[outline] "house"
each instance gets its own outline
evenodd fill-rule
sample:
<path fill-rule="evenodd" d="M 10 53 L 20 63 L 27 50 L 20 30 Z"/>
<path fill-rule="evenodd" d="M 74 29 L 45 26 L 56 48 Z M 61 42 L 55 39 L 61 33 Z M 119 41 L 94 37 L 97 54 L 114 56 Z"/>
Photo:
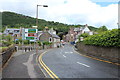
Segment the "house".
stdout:
<path fill-rule="evenodd" d="M 20 36 L 21 38 L 20 29 L 14 28 L 7 28 L 6 26 L 5 32 L 4 30 L 3 34 L 8 35 L 9 35 L 13 36 L 14 40 L 18 39 Z"/>
<path fill-rule="evenodd" d="M 47 26 L 44 31 L 38 35 L 39 40 L 42 42 L 52 42 L 52 47 L 55 47 L 60 46 L 60 38 L 57 34 L 56 36 L 56 31 L 53 30 L 53 28 L 49 30 L 48 30 Z"/>
<path fill-rule="evenodd" d="M 74 28 L 70 28 L 70 30 L 69 30 L 67 35 L 66 36 L 66 40 L 63 41 L 69 42 L 73 42 L 75 39 L 75 35 Z"/>
<path fill-rule="evenodd" d="M 83 27 L 74 28 L 70 28 L 70 30 L 69 30 L 67 35 L 66 36 L 65 41 L 70 42 L 75 42 L 79 41 L 79 35 L 83 34 L 84 33 L 88 33 L 89 35 L 93 35 L 93 32 L 89 29 L 87 24 Z M 83 39 L 83 38 L 82 37 L 82 39 Z"/>

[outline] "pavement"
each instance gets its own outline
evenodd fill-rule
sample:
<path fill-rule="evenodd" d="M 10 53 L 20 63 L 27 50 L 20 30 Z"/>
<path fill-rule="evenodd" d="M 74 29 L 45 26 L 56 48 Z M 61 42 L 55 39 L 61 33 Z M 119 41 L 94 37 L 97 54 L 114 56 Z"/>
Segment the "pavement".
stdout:
<path fill-rule="evenodd" d="M 60 79 L 65 78 L 75 78 L 73 79 L 78 78 L 78 79 L 89 78 L 97 78 L 96 80 L 99 78 L 105 78 L 105 80 L 107 80 L 108 77 L 108 80 L 114 79 L 113 80 L 117 78 L 117 80 L 118 80 L 118 75 L 119 77 L 118 72 L 119 70 L 117 65 L 111 64 L 104 62 L 99 61 L 89 58 L 82 56 L 73 49 L 73 46 L 69 45 L 71 44 L 66 44 L 64 47 L 51 50 L 45 53 L 42 57 L 43 61 L 55 75 L 57 75 Z M 50 77 L 48 74 L 48 78 Z"/>
<path fill-rule="evenodd" d="M 2 78 L 45 78 L 44 74 L 43 73 L 39 67 L 37 61 L 36 63 L 36 58 L 37 54 L 36 56 L 35 51 L 25 52 L 21 50 L 19 50 L 19 51 L 15 53 L 11 60 L 9 62 L 7 66 L 3 69 L 2 74 Z M 42 50 L 41 50 L 37 52 L 40 53 L 38 54 L 42 53 Z"/>

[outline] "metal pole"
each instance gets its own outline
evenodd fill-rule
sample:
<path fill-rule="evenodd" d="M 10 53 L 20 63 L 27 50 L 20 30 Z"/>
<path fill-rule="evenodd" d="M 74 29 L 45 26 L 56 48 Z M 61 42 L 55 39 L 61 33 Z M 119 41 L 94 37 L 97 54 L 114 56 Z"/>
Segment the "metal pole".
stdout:
<path fill-rule="evenodd" d="M 37 5 L 36 16 L 36 25 L 38 28 L 38 6 L 40 5 Z M 38 48 L 37 43 L 37 38 L 36 40 L 36 54 L 38 54 L 38 51 L 37 46 Z M 38 34 L 37 36 L 38 32 L 37 31 L 36 36 L 38 37 Z M 37 30 L 37 28 L 35 29 Z"/>
<path fill-rule="evenodd" d="M 36 25 L 38 28 L 38 6 L 37 4 L 36 15 Z"/>
<path fill-rule="evenodd" d="M 36 14 L 36 24 L 37 28 L 36 29 L 38 28 L 38 6 L 48 7 L 48 5 L 37 5 Z M 36 35 L 37 33 L 36 45 L 36 54 L 38 54 L 38 50 L 37 46 L 38 48 L 37 44 L 38 34 L 38 30 L 37 32 Z"/>

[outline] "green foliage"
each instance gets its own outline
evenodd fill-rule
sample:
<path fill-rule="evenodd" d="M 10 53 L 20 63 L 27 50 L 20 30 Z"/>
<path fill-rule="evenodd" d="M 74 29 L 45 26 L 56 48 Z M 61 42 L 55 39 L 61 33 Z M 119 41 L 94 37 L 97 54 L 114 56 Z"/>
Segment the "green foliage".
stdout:
<path fill-rule="evenodd" d="M 90 36 L 86 38 L 85 39 L 83 42 L 88 45 L 94 45 L 99 46 L 112 47 L 120 47 L 120 43 L 119 30 L 118 29 L 114 29 L 112 30 L 111 30 L 98 34 Z"/>
<path fill-rule="evenodd" d="M 42 45 L 51 45 L 53 43 L 51 42 L 46 41 L 42 43 L 44 44 Z"/>
<path fill-rule="evenodd" d="M 36 19 L 28 16 L 24 16 L 24 15 L 11 12 L 3 12 L 2 15 L 2 23 L 3 21 L 2 25 L 3 23 L 2 30 L 3 28 L 2 32 L 4 30 L 6 26 L 9 27 L 14 28 L 12 27 L 17 28 L 24 27 L 25 28 L 29 28 L 36 25 Z M 62 38 L 62 35 L 66 34 L 68 31 L 70 27 L 81 27 L 79 26 L 83 27 L 85 25 L 69 25 L 57 22 L 51 21 L 47 21 L 42 19 L 38 19 L 38 30 L 42 30 L 47 26 L 49 28 L 53 28 L 57 31 L 57 35 L 58 33 Z M 93 29 L 93 31 L 97 29 L 97 28 L 90 26 L 89 27 L 92 32 Z"/>
<path fill-rule="evenodd" d="M 82 37 L 85 38 L 89 36 L 89 34 L 88 33 L 84 33 L 82 34 L 78 37 Z"/>
<path fill-rule="evenodd" d="M 11 42 L 3 41 L 2 40 L 2 44 L 7 47 L 8 45 L 9 47 L 12 43 Z"/>
<path fill-rule="evenodd" d="M 15 42 L 15 44 L 19 44 L 19 41 L 18 40 L 13 42 Z"/>
<path fill-rule="evenodd" d="M 22 45 L 22 40 L 23 42 L 22 38 L 18 38 L 19 43 L 21 43 Z"/>
<path fill-rule="evenodd" d="M 30 42 L 30 44 L 36 44 L 34 42 Z"/>
<path fill-rule="evenodd" d="M 6 41 L 11 42 L 12 40 L 12 36 L 10 35 L 6 35 L 8 36 L 3 36 L 3 37 Z"/>
<path fill-rule="evenodd" d="M 38 45 L 41 46 L 41 42 L 39 41 L 37 41 Z"/>
<path fill-rule="evenodd" d="M 97 32 L 100 33 L 108 30 L 106 26 L 100 26 L 102 27 L 98 28 Z"/>
<path fill-rule="evenodd" d="M 31 42 L 28 40 L 23 40 L 24 45 L 25 44 L 29 44 Z"/>

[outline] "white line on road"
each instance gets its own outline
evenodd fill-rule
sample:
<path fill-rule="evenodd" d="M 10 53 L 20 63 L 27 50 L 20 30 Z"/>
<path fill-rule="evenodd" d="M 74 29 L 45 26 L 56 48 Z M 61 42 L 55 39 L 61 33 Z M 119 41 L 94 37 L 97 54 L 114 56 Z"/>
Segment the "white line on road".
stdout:
<path fill-rule="evenodd" d="M 72 53 L 74 52 L 69 52 Z"/>
<path fill-rule="evenodd" d="M 79 62 L 76 62 L 79 64 L 87 67 L 91 67 L 87 65 Z"/>
<path fill-rule="evenodd" d="M 66 56 L 64 55 L 62 56 L 66 58 Z"/>
<path fill-rule="evenodd" d="M 64 53 L 68 53 L 70 52 L 66 52 Z"/>
<path fill-rule="evenodd" d="M 74 52 L 65 52 L 65 54 L 72 54 Z"/>

